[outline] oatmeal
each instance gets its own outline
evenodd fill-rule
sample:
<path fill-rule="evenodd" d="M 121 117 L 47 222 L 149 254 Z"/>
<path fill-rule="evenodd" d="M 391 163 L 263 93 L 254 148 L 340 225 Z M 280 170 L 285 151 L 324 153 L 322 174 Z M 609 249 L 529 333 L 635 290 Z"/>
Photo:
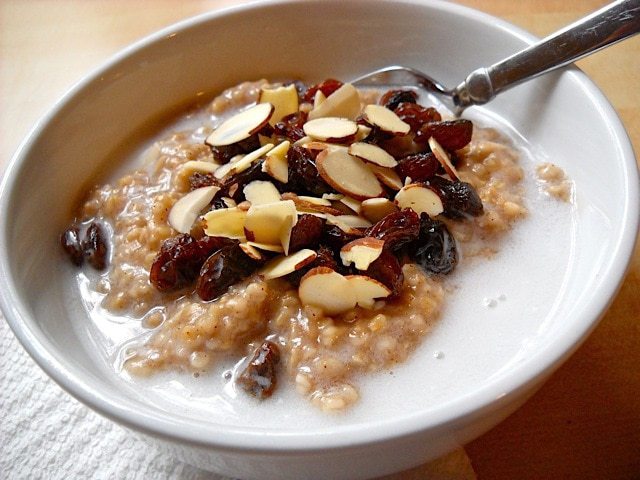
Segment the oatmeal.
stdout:
<path fill-rule="evenodd" d="M 572 190 L 572 183 L 566 176 L 563 170 L 558 166 L 551 163 L 542 163 L 536 167 L 536 173 L 541 184 L 543 190 L 549 195 L 565 202 L 569 202 L 571 200 Z"/>
<path fill-rule="evenodd" d="M 496 130 L 476 128 L 467 120 L 443 120 L 435 109 L 418 105 L 415 91 L 359 92 L 350 85 L 331 80 L 309 88 L 297 83 L 286 86 L 250 81 L 228 90 L 198 112 L 204 122 L 196 129 L 176 132 L 153 144 L 142 156 L 143 167 L 90 192 L 78 215 L 78 224 L 92 226 L 87 229 L 71 228 L 62 236 L 63 246 L 76 265 L 86 258 L 98 267 L 107 254 L 102 241 L 109 236 L 110 261 L 106 273 L 92 284 L 106 310 L 135 318 L 154 332 L 145 343 L 128 348 L 124 368 L 135 376 L 147 376 L 168 368 L 198 373 L 212 368 L 221 357 L 246 358 L 245 366 L 235 374 L 238 385 L 259 398 L 269 397 L 278 384 L 288 383 L 322 410 L 340 410 L 358 401 L 358 378 L 365 373 L 384 370 L 407 359 L 435 325 L 444 308 L 448 290 L 445 278 L 460 262 L 494 254 L 501 236 L 526 214 L 517 152 Z"/>

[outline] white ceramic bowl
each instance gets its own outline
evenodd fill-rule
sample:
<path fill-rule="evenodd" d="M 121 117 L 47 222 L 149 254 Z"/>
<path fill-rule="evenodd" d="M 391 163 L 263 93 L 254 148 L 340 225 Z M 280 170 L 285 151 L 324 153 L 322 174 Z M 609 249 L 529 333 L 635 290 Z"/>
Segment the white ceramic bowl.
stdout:
<path fill-rule="evenodd" d="M 403 64 L 416 67 L 452 86 L 475 68 L 487 65 L 535 41 L 531 35 L 497 19 L 456 5 L 430 1 L 320 0 L 299 3 L 283 2 L 259 3 L 208 14 L 174 25 L 126 49 L 71 90 L 36 127 L 21 146 L 4 177 L 0 201 L 0 261 L 2 309 L 17 337 L 42 368 L 71 394 L 104 415 L 168 447 L 173 454 L 202 467 L 244 478 L 361 478 L 380 475 L 420 464 L 476 437 L 510 414 L 577 348 L 605 310 L 623 277 L 638 229 L 638 178 L 633 152 L 619 119 L 597 88 L 576 68 L 539 79 L 506 93 L 482 110 L 468 111 L 472 117 L 499 119 L 522 135 L 535 160 L 552 160 L 564 168 L 576 184 L 575 205 L 558 206 L 549 200 L 532 200 L 530 219 L 514 233 L 516 239 L 533 235 L 537 240 L 507 242 L 503 255 L 471 275 L 477 285 L 461 286 L 441 324 L 406 365 L 398 367 L 394 377 L 376 377 L 352 414 L 322 417 L 316 411 L 288 414 L 262 427 L 237 419 L 231 422 L 201 419 L 196 414 L 163 408 L 133 390 L 97 360 L 88 340 L 87 316 L 80 302 L 69 294 L 76 287 L 56 240 L 81 192 L 115 146 L 170 107 L 192 100 L 199 91 L 215 92 L 246 79 L 296 77 L 314 81 L 330 76 L 345 80 L 386 64 Z M 490 314 L 479 305 L 483 296 L 508 293 L 500 314 Z M 445 351 L 445 359 L 433 360 L 435 348 Z M 245 412 L 249 420 L 261 413 Z M 533 176 L 531 162 L 524 169 Z M 530 185 L 530 196 L 540 197 Z"/>

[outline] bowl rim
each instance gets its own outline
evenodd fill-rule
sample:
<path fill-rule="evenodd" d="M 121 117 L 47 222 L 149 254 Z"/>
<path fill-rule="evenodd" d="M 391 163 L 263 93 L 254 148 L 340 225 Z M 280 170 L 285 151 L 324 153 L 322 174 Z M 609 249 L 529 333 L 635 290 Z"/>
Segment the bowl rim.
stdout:
<path fill-rule="evenodd" d="M 176 34 L 225 17 L 256 9 L 280 7 L 300 3 L 296 0 L 277 0 L 265 3 L 257 1 L 204 13 L 175 23 L 141 39 L 118 52 L 71 87 L 35 125 L 20 145 L 6 169 L 0 187 L 0 306 L 13 332 L 30 355 L 51 378 L 70 394 L 101 414 L 119 423 L 152 436 L 189 444 L 231 451 L 255 452 L 276 451 L 288 453 L 322 451 L 360 446 L 412 435 L 429 430 L 438 431 L 499 409 L 542 380 L 572 354 L 595 327 L 613 299 L 622 282 L 630 261 L 638 232 L 639 215 L 638 170 L 630 140 L 618 116 L 603 94 L 584 73 L 575 67 L 569 67 L 565 72 L 599 109 L 610 125 L 609 133 L 616 141 L 615 147 L 622 160 L 623 186 L 628 193 L 623 213 L 622 232 L 612 249 L 611 259 L 601 273 L 598 289 L 593 292 L 585 312 L 573 330 L 547 344 L 508 375 L 489 380 L 481 387 L 452 401 L 425 411 L 373 422 L 334 426 L 329 429 L 303 431 L 268 431 L 247 427 L 225 426 L 221 432 L 186 419 L 151 413 L 139 409 L 141 403 L 122 395 L 117 399 L 95 387 L 88 376 L 58 354 L 55 347 L 38 328 L 36 323 L 20 300 L 15 282 L 9 277 L 8 240 L 9 234 L 7 216 L 13 186 L 27 158 L 30 147 L 69 102 L 86 91 L 106 73 L 128 57 Z M 435 0 L 398 0 L 399 3 L 441 10 L 497 28 L 529 44 L 538 40 L 535 36 L 503 20 L 468 7 Z M 371 0 L 354 0 L 360 4 L 370 4 Z M 323 3 L 337 3 L 341 0 L 324 0 Z M 312 4 L 323 0 L 307 0 Z"/>

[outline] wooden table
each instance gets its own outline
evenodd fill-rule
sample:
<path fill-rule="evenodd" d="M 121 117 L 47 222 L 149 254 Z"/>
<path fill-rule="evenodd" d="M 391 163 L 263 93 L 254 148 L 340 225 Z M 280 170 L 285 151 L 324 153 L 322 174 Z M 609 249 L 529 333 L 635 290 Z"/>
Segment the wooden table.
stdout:
<path fill-rule="evenodd" d="M 577 352 L 528 403 L 504 422 L 466 447 L 480 479 L 601 478 L 640 478 L 640 249 L 636 248 L 629 272 L 619 293 L 597 329 Z M 182 18 L 233 3 L 229 0 L 148 1 L 4 0 L 0 4 L 0 166 L 7 162 L 32 125 L 72 83 L 124 46 L 147 34 Z M 640 39 L 634 38 L 580 62 L 579 66 L 599 85 L 619 113 L 629 133 L 636 152 L 640 151 Z M 536 34 L 542 36 L 607 3 L 602 0 L 459 0 L 464 4 L 503 18 Z"/>

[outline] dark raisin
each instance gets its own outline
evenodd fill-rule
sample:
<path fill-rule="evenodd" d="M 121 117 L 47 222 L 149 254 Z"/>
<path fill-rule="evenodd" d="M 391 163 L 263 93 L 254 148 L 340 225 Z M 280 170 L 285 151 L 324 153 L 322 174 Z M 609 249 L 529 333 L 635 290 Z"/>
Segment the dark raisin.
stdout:
<path fill-rule="evenodd" d="M 217 298 L 226 292 L 228 288 L 250 275 L 258 267 L 259 263 L 253 260 L 244 253 L 237 243 L 225 246 L 214 253 L 206 260 L 202 266 L 196 285 L 196 291 L 202 300 L 209 301 Z"/>
<path fill-rule="evenodd" d="M 220 186 L 220 182 L 216 179 L 213 173 L 194 172 L 189 178 L 189 182 L 190 190 L 194 190 L 199 188 L 211 186 Z"/>
<path fill-rule="evenodd" d="M 295 80 L 295 81 L 285 83 L 284 86 L 287 86 L 292 84 L 295 86 L 297 93 L 299 101 L 302 102 L 305 94 L 308 89 L 308 88 L 303 82 L 299 80 Z"/>
<path fill-rule="evenodd" d="M 289 180 L 287 185 L 288 190 L 300 194 L 309 194 L 319 196 L 332 190 L 324 181 L 318 172 L 315 163 L 315 158 L 318 152 L 300 146 L 292 145 L 287 154 Z"/>
<path fill-rule="evenodd" d="M 421 217 L 420 237 L 416 241 L 409 245 L 407 249 L 414 262 L 421 266 L 425 272 L 433 274 L 448 274 L 454 269 L 458 261 L 457 249 L 455 240 L 444 223 L 439 221 L 430 219 L 425 213 Z"/>
<path fill-rule="evenodd" d="M 433 153 L 426 152 L 408 155 L 399 160 L 396 170 L 402 178 L 410 177 L 413 182 L 426 180 L 434 176 L 440 167 L 440 164 Z"/>
<path fill-rule="evenodd" d="M 415 141 L 425 143 L 432 137 L 446 150 L 454 151 L 462 148 L 470 142 L 472 137 L 473 125 L 471 121 L 464 119 L 459 120 L 436 122 L 425 124 L 417 132 Z"/>
<path fill-rule="evenodd" d="M 339 227 L 335 225 L 327 225 L 324 230 L 322 238 L 322 242 L 338 252 L 344 245 L 349 242 L 362 237 L 363 233 L 356 234 L 359 230 L 354 229 L 354 233 L 347 233 Z"/>
<path fill-rule="evenodd" d="M 418 96 L 416 92 L 412 90 L 389 90 L 380 98 L 379 104 L 384 106 L 392 111 L 396 109 L 400 103 L 409 103 L 416 104 Z"/>
<path fill-rule="evenodd" d="M 303 100 L 304 102 L 313 103 L 317 91 L 320 90 L 327 97 L 333 93 L 340 88 L 343 84 L 341 81 L 333 79 L 328 79 L 318 84 L 314 85 L 307 90 L 304 95 Z"/>
<path fill-rule="evenodd" d="M 216 197 L 212 202 L 212 208 L 215 210 L 219 209 L 228 208 L 228 206 L 225 202 L 221 197 Z"/>
<path fill-rule="evenodd" d="M 412 209 L 406 208 L 401 211 L 391 213 L 387 215 L 367 230 L 364 235 L 384 240 L 386 249 L 396 250 L 404 245 L 417 239 L 419 234 L 420 224 L 420 218 Z"/>
<path fill-rule="evenodd" d="M 150 283 L 160 291 L 165 292 L 181 288 L 193 282 L 197 277 L 204 262 L 212 253 L 226 245 L 233 243 L 233 240 L 217 237 L 206 236 L 199 240 L 187 234 L 181 234 L 164 241 L 150 269 Z"/>
<path fill-rule="evenodd" d="M 312 269 L 318 267 L 325 267 L 330 268 L 335 271 L 340 272 L 344 269 L 341 265 L 339 265 L 334 256 L 333 250 L 329 247 L 325 245 L 320 245 L 316 252 L 318 257 L 310 264 L 289 274 L 285 277 L 293 286 L 298 287 L 303 276 Z"/>
<path fill-rule="evenodd" d="M 383 250 L 382 254 L 374 261 L 370 264 L 368 269 L 363 274 L 380 282 L 389 288 L 392 292 L 391 296 L 396 296 L 400 293 L 403 283 L 403 277 L 402 268 L 398 260 L 394 254 L 387 250 Z"/>
<path fill-rule="evenodd" d="M 220 146 L 210 146 L 214 159 L 219 163 L 228 163 L 230 159 L 239 154 L 244 154 L 249 153 L 259 148 L 260 148 L 260 141 L 257 133 L 252 135 L 246 139 L 230 145 Z"/>
<path fill-rule="evenodd" d="M 292 229 L 289 244 L 289 251 L 294 252 L 304 248 L 315 248 L 318 244 L 323 234 L 325 222 L 322 218 L 309 214 L 304 214 L 299 216 L 297 222 Z"/>
<path fill-rule="evenodd" d="M 271 396 L 277 385 L 276 367 L 280 359 L 280 355 L 278 346 L 272 342 L 266 341 L 256 349 L 251 357 L 247 366 L 237 378 L 237 383 L 248 393 L 262 400 Z"/>
<path fill-rule="evenodd" d="M 237 202 L 244 200 L 244 196 L 243 189 L 245 185 L 255 180 L 263 180 L 272 179 L 266 173 L 262 171 L 262 161 L 252 163 L 246 170 L 224 178 L 221 189 L 216 194 L 216 198 L 227 197 L 231 198 Z"/>
<path fill-rule="evenodd" d="M 283 117 L 279 122 L 276 123 L 274 130 L 277 135 L 285 137 L 292 142 L 296 142 L 305 136 L 303 126 L 307 120 L 307 113 L 300 111 Z"/>
<path fill-rule="evenodd" d="M 443 215 L 452 219 L 458 219 L 467 218 L 471 216 L 479 216 L 483 214 L 483 204 L 477 192 L 469 183 L 458 181 L 451 181 L 439 176 L 433 176 L 427 183 L 440 197 L 443 203 L 444 209 Z"/>
<path fill-rule="evenodd" d="M 80 238 L 79 230 L 77 226 L 70 226 L 60 237 L 60 242 L 62 247 L 74 265 L 78 266 L 82 265 L 84 258 L 84 254 Z"/>
<path fill-rule="evenodd" d="M 106 267 L 107 257 L 107 246 L 103 229 L 98 223 L 92 222 L 89 226 L 82 242 L 82 247 L 84 255 L 91 266 L 97 270 L 102 270 Z"/>
<path fill-rule="evenodd" d="M 409 124 L 412 132 L 416 133 L 422 126 L 431 122 L 437 122 L 441 120 L 441 116 L 437 110 L 431 107 L 424 107 L 415 103 L 404 102 L 399 104 L 394 110 L 394 111 L 399 118 Z"/>

